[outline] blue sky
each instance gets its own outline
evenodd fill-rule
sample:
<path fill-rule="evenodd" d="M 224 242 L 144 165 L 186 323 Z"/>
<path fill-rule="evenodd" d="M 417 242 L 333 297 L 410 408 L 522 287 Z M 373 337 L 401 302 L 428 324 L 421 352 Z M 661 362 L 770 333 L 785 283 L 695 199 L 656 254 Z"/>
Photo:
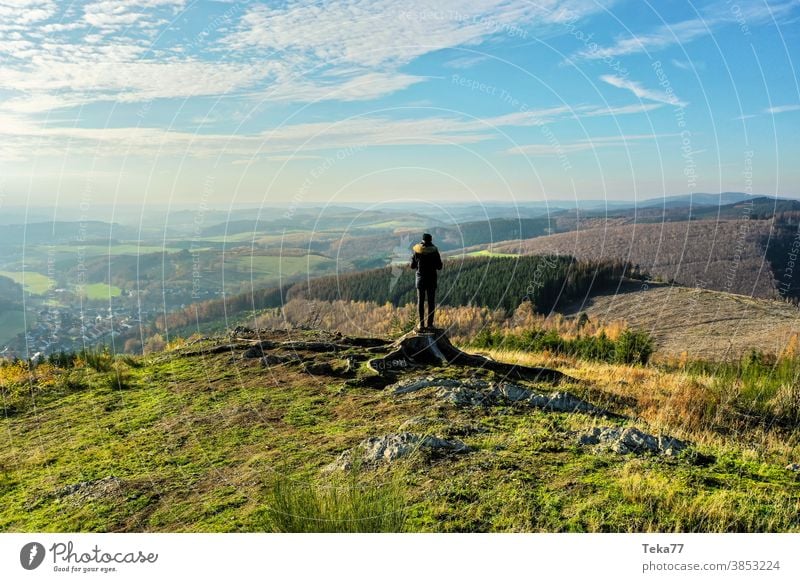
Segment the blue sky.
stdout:
<path fill-rule="evenodd" d="M 294 2 L 151 0 L 100 0 L 94 1 L 0 0 L 0 203 L 79 205 L 122 203 L 197 205 L 389 202 L 414 199 L 459 202 L 646 198 L 692 192 L 748 191 L 759 194 L 800 196 L 799 150 L 800 94 L 795 61 L 800 53 L 800 0 L 685 2 L 513 1 L 404 2 L 357 0 Z"/>

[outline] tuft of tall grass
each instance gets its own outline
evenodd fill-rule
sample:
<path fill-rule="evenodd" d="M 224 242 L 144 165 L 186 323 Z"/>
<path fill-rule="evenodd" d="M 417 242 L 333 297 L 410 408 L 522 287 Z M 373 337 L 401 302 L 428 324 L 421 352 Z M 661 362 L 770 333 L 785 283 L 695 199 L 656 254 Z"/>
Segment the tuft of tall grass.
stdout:
<path fill-rule="evenodd" d="M 406 499 L 403 488 L 396 479 L 383 484 L 365 484 L 359 482 L 356 470 L 351 470 L 343 477 L 327 481 L 324 485 L 301 479 L 279 478 L 273 481 L 268 490 L 265 517 L 265 529 L 276 532 L 291 533 L 360 533 L 401 532 L 405 530 L 406 516 Z"/>

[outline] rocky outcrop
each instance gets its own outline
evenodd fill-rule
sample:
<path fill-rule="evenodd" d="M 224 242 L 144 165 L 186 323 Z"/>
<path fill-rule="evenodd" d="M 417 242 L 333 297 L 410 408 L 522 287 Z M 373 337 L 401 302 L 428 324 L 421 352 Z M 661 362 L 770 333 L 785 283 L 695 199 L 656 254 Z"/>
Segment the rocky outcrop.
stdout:
<path fill-rule="evenodd" d="M 382 464 L 390 463 L 418 452 L 422 453 L 428 457 L 444 456 L 450 454 L 461 454 L 469 452 L 470 448 L 459 440 L 446 440 L 430 435 L 423 435 L 407 432 L 402 432 L 378 437 L 372 437 L 364 440 L 355 447 L 344 452 L 333 462 L 326 467 L 325 471 L 349 470 L 353 467 L 360 468 L 374 468 Z"/>
<path fill-rule="evenodd" d="M 388 387 L 395 395 L 403 395 L 429 388 L 436 389 L 435 398 L 458 407 L 509 405 L 525 406 L 555 412 L 576 412 L 604 416 L 612 416 L 609 412 L 593 405 L 568 392 L 561 391 L 550 393 L 535 392 L 523 386 L 509 382 L 493 382 L 476 378 L 459 379 L 428 376 L 402 380 Z"/>
<path fill-rule="evenodd" d="M 689 444 L 673 437 L 661 435 L 657 436 L 646 433 L 634 427 L 595 427 L 579 435 L 578 443 L 582 445 L 597 445 L 607 450 L 621 454 L 641 454 L 646 453 L 659 454 L 667 456 L 674 456 L 687 448 Z"/>

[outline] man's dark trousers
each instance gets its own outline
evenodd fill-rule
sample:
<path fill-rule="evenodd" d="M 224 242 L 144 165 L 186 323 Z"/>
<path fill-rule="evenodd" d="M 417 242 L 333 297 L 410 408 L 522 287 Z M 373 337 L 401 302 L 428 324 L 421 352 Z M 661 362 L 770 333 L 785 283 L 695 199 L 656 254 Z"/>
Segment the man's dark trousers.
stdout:
<path fill-rule="evenodd" d="M 425 326 L 425 301 L 427 300 L 428 307 L 427 324 L 427 328 L 433 328 L 435 304 L 435 297 L 436 285 L 428 285 L 417 287 L 418 299 L 418 307 L 420 326 Z"/>

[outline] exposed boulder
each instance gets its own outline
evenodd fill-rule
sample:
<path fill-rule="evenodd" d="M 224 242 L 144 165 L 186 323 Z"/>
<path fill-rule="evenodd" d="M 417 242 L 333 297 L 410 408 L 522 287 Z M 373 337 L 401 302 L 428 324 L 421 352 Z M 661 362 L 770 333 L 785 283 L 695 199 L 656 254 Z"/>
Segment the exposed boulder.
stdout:
<path fill-rule="evenodd" d="M 551 411 L 562 412 L 579 412 L 589 414 L 613 416 L 609 412 L 595 406 L 568 392 L 560 391 L 552 394 L 535 394 L 528 398 L 525 402 L 531 406 Z"/>
<path fill-rule="evenodd" d="M 65 486 L 51 494 L 50 496 L 56 498 L 66 498 L 68 497 L 77 502 L 103 498 L 119 493 L 122 487 L 123 483 L 120 479 L 112 475 L 104 478 L 88 481 L 83 481 Z"/>
<path fill-rule="evenodd" d="M 436 393 L 436 397 L 440 400 L 451 404 L 457 407 L 482 406 L 489 406 L 496 403 L 496 400 L 491 393 L 484 392 L 464 386 L 458 385 L 457 386 L 440 388 Z"/>
<path fill-rule="evenodd" d="M 667 456 L 674 456 L 689 447 L 689 443 L 680 440 L 673 437 L 661 435 L 657 436 L 646 433 L 634 427 L 595 427 L 579 435 L 578 443 L 582 445 L 599 445 L 618 454 L 641 454 L 646 453 L 661 454 Z"/>
<path fill-rule="evenodd" d="M 423 435 L 407 432 L 402 432 L 364 439 L 355 447 L 344 452 L 333 462 L 326 467 L 324 471 L 349 470 L 354 465 L 366 468 L 373 468 L 379 465 L 393 462 L 418 451 L 432 457 L 450 454 L 463 454 L 471 450 L 468 446 L 459 440 L 447 440 L 429 435 Z"/>
<path fill-rule="evenodd" d="M 428 376 L 406 379 L 395 383 L 388 387 L 396 395 L 402 395 L 428 388 L 434 388 L 437 399 L 459 407 L 476 406 L 490 406 L 511 404 L 558 412 L 580 412 L 588 414 L 611 416 L 608 412 L 589 403 L 568 392 L 561 391 L 550 394 L 535 392 L 523 386 L 509 382 L 491 382 L 476 378 L 459 379 Z"/>
<path fill-rule="evenodd" d="M 399 381 L 387 387 L 396 395 L 406 394 L 433 386 L 439 388 L 457 387 L 462 386 L 477 388 L 488 388 L 489 384 L 487 381 L 475 378 L 461 379 L 430 376 L 422 377 L 407 378 Z"/>

